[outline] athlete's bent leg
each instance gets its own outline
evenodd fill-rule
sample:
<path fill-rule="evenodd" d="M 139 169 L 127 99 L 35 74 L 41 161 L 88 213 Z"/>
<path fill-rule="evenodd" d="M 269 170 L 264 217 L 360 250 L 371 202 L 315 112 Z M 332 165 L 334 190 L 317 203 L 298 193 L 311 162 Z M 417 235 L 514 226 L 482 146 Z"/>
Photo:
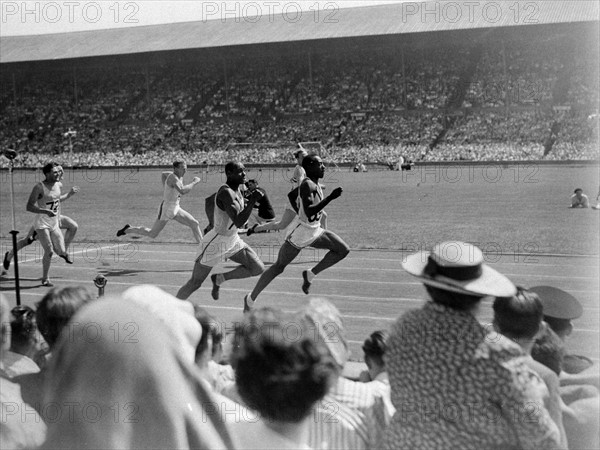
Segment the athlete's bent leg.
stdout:
<path fill-rule="evenodd" d="M 157 219 L 151 229 L 146 227 L 130 227 L 125 230 L 125 234 L 135 234 L 152 238 L 156 238 L 164 228 L 168 222 L 168 220 Z"/>
<path fill-rule="evenodd" d="M 199 222 L 189 213 L 183 209 L 179 209 L 177 213 L 174 218 L 174 220 L 182 224 L 191 228 L 192 232 L 197 243 L 200 243 L 202 239 L 202 234 Z"/>
<path fill-rule="evenodd" d="M 68 249 L 76 234 L 78 230 L 78 224 L 74 220 L 67 216 L 62 215 L 60 219 L 59 225 L 61 229 L 66 229 L 64 237 L 64 241 L 65 247 L 68 251 Z"/>
<path fill-rule="evenodd" d="M 181 287 L 176 296 L 179 299 L 185 300 L 189 298 L 195 291 L 199 289 L 204 281 L 212 270 L 212 267 L 206 266 L 200 263 L 200 258 L 195 263 L 192 274 L 192 276 L 185 285 Z"/>
<path fill-rule="evenodd" d="M 223 281 L 234 279 L 241 279 L 261 275 L 265 270 L 264 265 L 254 250 L 249 247 L 245 247 L 237 253 L 229 258 L 231 260 L 241 265 L 229 272 L 222 274 L 223 278 Z"/>
<path fill-rule="evenodd" d="M 275 263 L 268 268 L 260 277 L 250 296 L 252 301 L 255 301 L 258 296 L 276 277 L 280 275 L 289 264 L 297 257 L 301 250 L 290 244 L 286 241 L 279 250 L 278 257 Z"/>
<path fill-rule="evenodd" d="M 349 247 L 341 238 L 331 231 L 325 231 L 320 237 L 311 244 L 311 247 L 319 249 L 326 249 L 330 250 L 325 256 L 311 271 L 314 275 L 318 275 L 321 272 L 334 265 L 346 257 L 350 251 Z"/>

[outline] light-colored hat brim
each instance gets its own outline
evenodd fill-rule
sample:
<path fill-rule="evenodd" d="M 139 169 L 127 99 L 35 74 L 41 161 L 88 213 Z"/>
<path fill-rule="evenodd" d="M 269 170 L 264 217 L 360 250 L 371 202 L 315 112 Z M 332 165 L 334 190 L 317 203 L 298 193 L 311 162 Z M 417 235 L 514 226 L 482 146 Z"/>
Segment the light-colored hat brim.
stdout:
<path fill-rule="evenodd" d="M 499 297 L 510 297 L 516 294 L 516 287 L 508 278 L 486 264 L 481 265 L 482 270 L 481 274 L 478 278 L 469 280 L 458 280 L 439 275 L 432 277 L 424 273 L 430 252 L 422 251 L 408 256 L 402 264 L 403 269 L 412 275 L 422 280 L 424 284 L 444 290 L 468 295 L 484 297 L 488 296 Z"/>

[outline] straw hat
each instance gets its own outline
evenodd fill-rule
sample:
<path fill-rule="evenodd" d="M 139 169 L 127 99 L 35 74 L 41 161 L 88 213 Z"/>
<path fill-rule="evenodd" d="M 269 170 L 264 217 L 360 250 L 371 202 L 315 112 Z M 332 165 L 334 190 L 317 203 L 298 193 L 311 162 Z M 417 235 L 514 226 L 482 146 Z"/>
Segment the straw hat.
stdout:
<path fill-rule="evenodd" d="M 410 274 L 422 280 L 423 284 L 449 291 L 474 296 L 510 297 L 516 294 L 516 287 L 509 279 L 484 263 L 484 259 L 482 251 L 472 244 L 458 241 L 449 241 L 435 245 L 431 251 L 421 251 L 407 257 L 401 266 Z"/>

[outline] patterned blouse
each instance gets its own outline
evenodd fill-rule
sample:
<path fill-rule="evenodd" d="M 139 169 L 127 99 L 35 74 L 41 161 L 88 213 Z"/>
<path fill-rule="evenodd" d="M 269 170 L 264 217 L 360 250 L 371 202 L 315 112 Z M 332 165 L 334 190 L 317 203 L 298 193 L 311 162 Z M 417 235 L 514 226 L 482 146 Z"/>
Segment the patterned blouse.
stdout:
<path fill-rule="evenodd" d="M 519 346 L 498 334 L 488 332 L 470 313 L 458 311 L 429 301 L 423 308 L 405 313 L 393 326 L 385 358 L 396 413 L 385 434 L 385 448 L 394 450 L 405 449 L 549 449 L 558 447 L 559 432 L 543 405 L 544 385 L 540 378 L 524 365 L 525 356 Z"/>

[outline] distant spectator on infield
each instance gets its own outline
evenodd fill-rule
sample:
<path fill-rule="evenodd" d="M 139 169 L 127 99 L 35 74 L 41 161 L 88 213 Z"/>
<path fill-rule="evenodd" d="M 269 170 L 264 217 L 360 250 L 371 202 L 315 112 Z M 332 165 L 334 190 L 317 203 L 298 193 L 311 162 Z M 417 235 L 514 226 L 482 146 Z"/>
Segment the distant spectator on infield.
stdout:
<path fill-rule="evenodd" d="M 575 189 L 574 193 L 571 197 L 571 208 L 589 208 L 589 201 L 588 196 L 584 194 L 582 189 L 580 188 L 576 188 L 578 189 Z"/>

